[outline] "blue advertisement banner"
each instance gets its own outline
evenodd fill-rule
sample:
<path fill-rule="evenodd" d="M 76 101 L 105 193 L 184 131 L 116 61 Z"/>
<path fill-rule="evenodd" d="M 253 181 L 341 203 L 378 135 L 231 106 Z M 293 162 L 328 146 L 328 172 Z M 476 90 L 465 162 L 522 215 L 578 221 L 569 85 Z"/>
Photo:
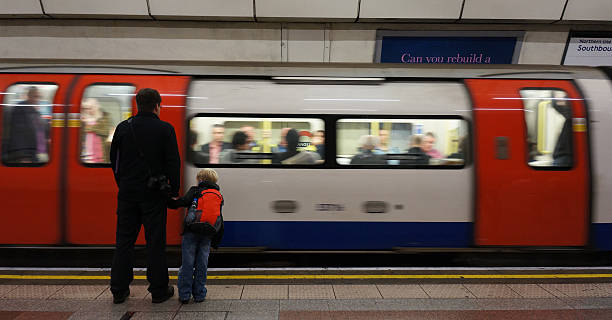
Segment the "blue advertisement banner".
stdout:
<path fill-rule="evenodd" d="M 383 36 L 380 51 L 380 62 L 385 63 L 430 64 L 510 64 L 515 63 L 514 58 L 517 41 L 517 37 L 457 36 L 453 37 L 401 36 Z"/>

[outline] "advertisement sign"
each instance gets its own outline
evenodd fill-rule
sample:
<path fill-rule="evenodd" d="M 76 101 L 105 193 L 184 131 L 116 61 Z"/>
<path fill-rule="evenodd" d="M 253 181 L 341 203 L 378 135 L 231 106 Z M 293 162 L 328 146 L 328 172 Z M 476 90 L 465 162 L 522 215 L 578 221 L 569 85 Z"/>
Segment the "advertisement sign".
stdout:
<path fill-rule="evenodd" d="M 563 63 L 565 65 L 603 66 L 612 66 L 612 37 L 570 37 Z"/>
<path fill-rule="evenodd" d="M 426 33 L 404 32 L 379 32 L 377 47 L 377 62 L 386 63 L 427 64 L 511 64 L 517 62 L 522 35 L 514 32 L 505 33 L 467 32 L 434 32 Z"/>

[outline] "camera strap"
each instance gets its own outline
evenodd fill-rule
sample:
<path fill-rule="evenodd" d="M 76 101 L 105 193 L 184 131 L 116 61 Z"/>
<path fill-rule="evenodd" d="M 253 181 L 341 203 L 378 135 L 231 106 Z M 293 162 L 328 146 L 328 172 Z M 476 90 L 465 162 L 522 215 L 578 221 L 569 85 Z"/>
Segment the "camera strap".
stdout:
<path fill-rule="evenodd" d="M 148 162 L 142 149 L 141 148 L 137 138 L 134 130 L 133 123 L 135 122 L 135 118 L 133 116 L 128 119 L 128 122 L 130 126 L 130 130 L 140 156 L 144 161 L 146 165 L 149 175 L 151 178 L 153 176 L 152 173 L 151 167 Z"/>

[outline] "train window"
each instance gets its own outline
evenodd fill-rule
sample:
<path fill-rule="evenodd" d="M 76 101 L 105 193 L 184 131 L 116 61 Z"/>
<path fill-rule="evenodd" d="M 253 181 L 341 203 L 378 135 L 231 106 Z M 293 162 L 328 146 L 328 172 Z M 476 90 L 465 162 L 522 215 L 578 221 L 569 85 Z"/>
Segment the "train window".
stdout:
<path fill-rule="evenodd" d="M 2 112 L 3 123 L 2 150 L 2 162 L 8 166 L 32 166 L 43 165 L 49 162 L 50 142 L 50 126 L 52 115 L 53 102 L 58 86 L 54 84 L 33 84 L 22 83 L 10 86 L 3 94 L 4 98 Z"/>
<path fill-rule="evenodd" d="M 524 111 L 527 133 L 527 163 L 532 167 L 548 167 L 567 168 L 573 166 L 572 120 L 571 103 L 564 91 L 552 89 L 526 89 L 520 91 L 521 97 L 524 104 Z"/>
<path fill-rule="evenodd" d="M 467 122 L 459 119 L 377 119 L 342 119 L 337 122 L 337 154 L 336 162 L 341 165 L 409 165 L 413 166 L 442 165 L 462 167 L 467 159 L 468 153 L 467 144 L 469 140 Z"/>
<path fill-rule="evenodd" d="M 136 87 L 128 85 L 96 84 L 87 87 L 84 92 L 81 104 L 80 116 L 81 118 L 81 151 L 80 153 L 81 161 L 86 164 L 110 164 L 109 153 L 114 130 L 119 122 L 130 117 L 132 108 L 132 100 Z"/>
<path fill-rule="evenodd" d="M 195 117 L 190 122 L 190 146 L 189 159 L 192 163 L 201 165 L 210 164 L 270 165 L 314 165 L 324 163 L 324 123 L 323 119 L 305 118 L 266 118 L 244 117 Z"/>

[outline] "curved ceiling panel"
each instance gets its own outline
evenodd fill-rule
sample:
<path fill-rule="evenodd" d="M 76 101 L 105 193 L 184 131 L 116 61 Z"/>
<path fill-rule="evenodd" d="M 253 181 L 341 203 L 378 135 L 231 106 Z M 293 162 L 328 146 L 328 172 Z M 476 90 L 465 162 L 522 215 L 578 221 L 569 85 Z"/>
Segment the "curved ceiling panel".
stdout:
<path fill-rule="evenodd" d="M 2 0 L 2 5 L 0 8 L 0 17 L 7 18 L 31 18 L 29 17 L 38 18 L 44 16 L 39 0 Z"/>
<path fill-rule="evenodd" d="M 151 15 L 156 18 L 164 19 L 183 20 L 189 19 L 202 20 L 231 21 L 254 21 L 254 15 L 253 0 L 176 0 L 172 1 L 164 0 L 148 0 L 150 8 Z"/>
<path fill-rule="evenodd" d="M 418 0 L 361 0 L 359 19 L 361 21 L 394 20 L 454 20 L 459 19 L 463 0 L 430 0 L 426 1 Z"/>
<path fill-rule="evenodd" d="M 465 0 L 465 3 L 462 16 L 462 20 L 524 20 L 553 21 L 560 20 L 566 0 L 514 0 L 510 1 L 506 0 Z"/>
<path fill-rule="evenodd" d="M 280 20 L 291 21 L 352 21 L 356 20 L 358 11 L 358 0 L 259 0 L 255 0 L 256 20 L 269 21 L 276 21 Z"/>
<path fill-rule="evenodd" d="M 46 14 L 55 17 L 64 17 L 73 18 L 77 17 L 92 18 L 135 19 L 150 19 L 146 0 L 106 0 L 102 1 L 98 0 L 41 0 Z"/>

